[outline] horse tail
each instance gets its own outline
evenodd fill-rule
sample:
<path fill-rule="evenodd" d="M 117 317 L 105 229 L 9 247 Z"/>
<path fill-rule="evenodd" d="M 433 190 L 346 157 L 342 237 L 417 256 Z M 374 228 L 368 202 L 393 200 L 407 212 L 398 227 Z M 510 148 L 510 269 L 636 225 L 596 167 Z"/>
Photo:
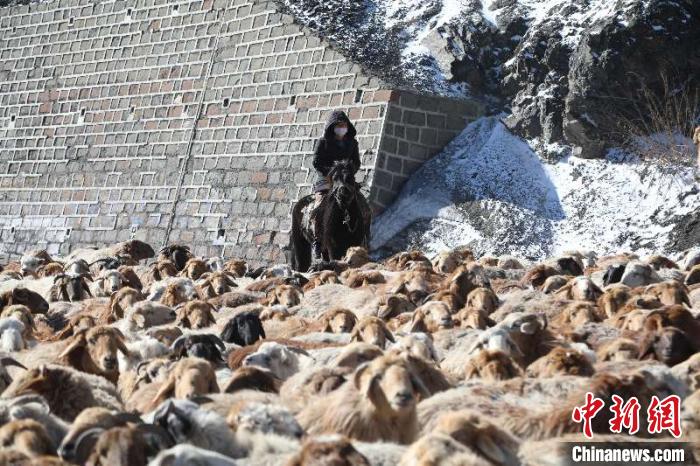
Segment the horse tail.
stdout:
<path fill-rule="evenodd" d="M 290 264 L 293 270 L 306 272 L 311 264 L 311 245 L 304 236 L 302 223 L 303 217 L 303 210 L 312 200 L 314 196 L 310 195 L 299 200 L 294 206 L 292 212 L 292 222 L 291 227 L 289 248 L 290 254 Z"/>

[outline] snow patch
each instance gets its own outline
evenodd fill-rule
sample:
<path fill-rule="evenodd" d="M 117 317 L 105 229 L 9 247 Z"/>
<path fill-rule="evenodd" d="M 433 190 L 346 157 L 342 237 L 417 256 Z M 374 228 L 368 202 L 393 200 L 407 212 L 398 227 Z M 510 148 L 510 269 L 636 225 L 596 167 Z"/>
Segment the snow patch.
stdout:
<path fill-rule="evenodd" d="M 546 162 L 536 154 L 528 143 L 511 134 L 496 117 L 486 117 L 473 122 L 437 156 L 424 164 L 407 182 L 396 201 L 372 225 L 372 249 L 391 248 L 399 242 L 408 242 L 431 253 L 461 245 L 469 245 L 481 254 L 514 254 L 536 260 L 570 249 L 596 250 L 600 255 L 624 250 L 633 250 L 641 254 L 664 252 L 671 228 L 665 220 L 700 209 L 700 197 L 692 179 L 692 169 L 679 168 L 673 176 L 653 166 L 635 161 L 615 150 L 604 160 L 586 160 L 568 156 L 555 164 Z"/>

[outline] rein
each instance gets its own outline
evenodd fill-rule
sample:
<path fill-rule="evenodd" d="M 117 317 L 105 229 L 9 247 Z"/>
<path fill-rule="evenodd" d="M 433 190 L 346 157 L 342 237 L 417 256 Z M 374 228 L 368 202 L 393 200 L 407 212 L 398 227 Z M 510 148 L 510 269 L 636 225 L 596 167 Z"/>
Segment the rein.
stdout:
<path fill-rule="evenodd" d="M 347 228 L 350 233 L 353 233 L 357 230 L 359 222 L 359 218 L 352 222 L 351 214 L 347 208 L 343 208 L 344 213 L 342 222 Z M 337 194 L 336 190 L 333 191 L 333 197 L 337 205 L 341 206 L 342 204 Z M 357 194 L 356 192 L 352 200 Z"/>

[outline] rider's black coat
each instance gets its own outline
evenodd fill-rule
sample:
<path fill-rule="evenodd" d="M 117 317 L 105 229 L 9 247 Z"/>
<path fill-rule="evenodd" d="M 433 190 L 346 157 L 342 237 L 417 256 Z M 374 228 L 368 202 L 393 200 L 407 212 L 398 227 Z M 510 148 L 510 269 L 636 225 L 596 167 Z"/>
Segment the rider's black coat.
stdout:
<path fill-rule="evenodd" d="M 344 111 L 336 110 L 329 115 L 326 124 L 323 137 L 319 139 L 316 143 L 313 161 L 313 166 L 317 170 L 320 179 L 325 178 L 335 162 L 341 160 L 350 160 L 353 165 L 355 174 L 360 167 L 359 147 L 356 138 L 356 129 L 347 116 Z M 341 121 L 345 121 L 348 126 L 348 130 L 341 144 L 336 140 L 334 132 L 335 125 Z"/>

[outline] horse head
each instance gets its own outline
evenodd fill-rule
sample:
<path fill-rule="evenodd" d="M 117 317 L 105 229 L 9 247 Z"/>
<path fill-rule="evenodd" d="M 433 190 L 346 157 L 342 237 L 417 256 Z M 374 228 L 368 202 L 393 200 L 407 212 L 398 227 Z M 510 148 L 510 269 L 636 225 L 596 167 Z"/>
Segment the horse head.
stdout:
<path fill-rule="evenodd" d="M 333 182 L 332 195 L 340 206 L 345 207 L 349 205 L 355 198 L 357 194 L 358 187 L 354 177 L 354 168 L 351 162 L 343 160 L 336 162 L 329 172 L 329 176 Z"/>

